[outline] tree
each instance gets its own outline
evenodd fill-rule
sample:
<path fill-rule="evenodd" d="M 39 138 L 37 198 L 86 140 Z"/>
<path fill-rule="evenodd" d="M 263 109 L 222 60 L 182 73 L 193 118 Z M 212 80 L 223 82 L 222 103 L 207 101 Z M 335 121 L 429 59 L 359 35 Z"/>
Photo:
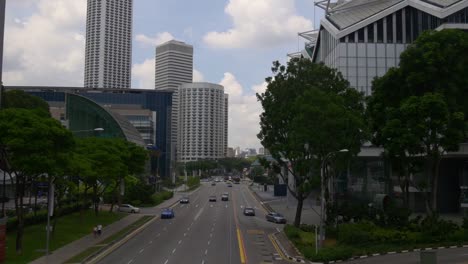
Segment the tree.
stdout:
<path fill-rule="evenodd" d="M 0 111 L 0 146 L 3 168 L 10 176 L 11 181 L 15 188 L 15 205 L 18 222 L 16 245 L 17 254 L 22 252 L 22 240 L 24 228 L 24 223 L 23 200 L 26 188 L 33 179 L 39 175 L 46 174 L 50 177 L 62 175 L 68 160 L 68 156 L 74 146 L 74 141 L 71 132 L 66 129 L 57 121 L 51 118 L 47 117 L 34 110 L 30 110 L 13 108 Z"/>
<path fill-rule="evenodd" d="M 422 97 L 427 93 L 440 94 L 450 114 L 462 112 L 466 123 L 468 115 L 468 74 L 468 34 L 459 30 L 444 30 L 440 31 L 426 31 L 401 55 L 400 66 L 396 68 L 392 68 L 383 76 L 373 81 L 373 94 L 368 99 L 367 115 L 373 135 L 372 141 L 375 145 L 383 146 L 394 170 L 398 173 L 400 185 L 404 195 L 405 204 L 408 204 L 409 175 L 419 170 L 421 161 L 419 156 L 411 155 L 405 148 L 415 140 L 403 130 L 405 121 L 401 119 L 401 107 L 403 102 L 412 96 Z"/>
<path fill-rule="evenodd" d="M 439 166 L 442 155 L 448 151 L 454 151 L 458 150 L 459 145 L 464 139 L 464 114 L 461 112 L 450 113 L 448 105 L 440 94 L 428 93 L 419 97 L 414 96 L 410 97 L 403 102 L 400 108 L 402 129 L 399 138 L 406 138 L 406 147 L 401 146 L 404 151 L 414 156 L 424 156 L 430 167 L 430 173 L 426 184 L 431 190 L 432 199 L 427 198 L 426 201 L 428 212 L 434 214 L 437 209 L 437 197 Z"/>
<path fill-rule="evenodd" d="M 36 96 L 31 95 L 23 91 L 19 90 L 12 90 L 5 93 L 3 98 L 4 102 L 3 109 L 12 108 L 20 108 L 25 109 L 36 110 L 42 115 L 46 116 L 50 116 L 49 110 L 49 106 L 47 102 Z"/>
<path fill-rule="evenodd" d="M 349 147 L 356 155 L 365 133 L 363 118 L 363 96 L 355 90 L 349 87 L 349 83 L 335 70 L 327 67 L 322 64 L 315 64 L 305 59 L 291 59 L 285 67 L 278 62 L 273 63 L 272 71 L 274 76 L 266 79 L 268 86 L 264 94 L 257 94 L 257 98 L 261 103 L 264 110 L 260 117 L 261 132 L 257 135 L 263 146 L 269 150 L 275 162 L 275 169 L 287 183 L 288 174 L 292 175 L 296 188 L 292 189 L 288 183 L 289 192 L 298 200 L 294 225 L 299 227 L 303 202 L 310 193 L 314 167 L 316 173 L 327 153 Z M 279 168 L 285 168 L 287 173 L 282 172 Z"/>

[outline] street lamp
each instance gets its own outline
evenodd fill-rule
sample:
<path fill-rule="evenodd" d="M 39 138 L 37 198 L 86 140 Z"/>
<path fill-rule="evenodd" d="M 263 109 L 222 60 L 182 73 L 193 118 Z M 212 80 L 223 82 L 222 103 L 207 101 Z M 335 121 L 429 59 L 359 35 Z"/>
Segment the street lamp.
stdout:
<path fill-rule="evenodd" d="M 324 226 L 325 210 L 326 206 L 325 195 L 325 189 L 324 172 L 326 161 L 333 155 L 337 153 L 345 153 L 350 151 L 347 149 L 342 149 L 338 151 L 333 151 L 327 154 L 323 160 L 321 164 L 320 173 L 321 171 L 321 204 L 320 225 L 320 240 L 319 238 L 320 243 L 320 247 L 323 247 L 323 245 L 325 238 L 325 230 Z M 316 242 L 316 251 L 318 246 Z"/>
<path fill-rule="evenodd" d="M 84 132 L 100 132 L 104 131 L 104 128 L 100 127 L 96 128 L 87 130 L 82 130 L 72 131 L 73 133 Z"/>

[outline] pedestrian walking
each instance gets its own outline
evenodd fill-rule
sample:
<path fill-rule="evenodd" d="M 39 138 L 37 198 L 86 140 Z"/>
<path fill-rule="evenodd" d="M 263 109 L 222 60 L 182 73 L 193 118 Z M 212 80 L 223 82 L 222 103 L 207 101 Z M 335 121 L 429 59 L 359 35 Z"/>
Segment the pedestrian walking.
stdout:
<path fill-rule="evenodd" d="M 93 229 L 93 234 L 94 238 L 96 238 L 98 233 L 98 231 L 97 226 L 94 226 Z"/>
<path fill-rule="evenodd" d="M 100 223 L 97 227 L 97 232 L 98 236 L 101 236 L 102 232 L 102 226 Z"/>

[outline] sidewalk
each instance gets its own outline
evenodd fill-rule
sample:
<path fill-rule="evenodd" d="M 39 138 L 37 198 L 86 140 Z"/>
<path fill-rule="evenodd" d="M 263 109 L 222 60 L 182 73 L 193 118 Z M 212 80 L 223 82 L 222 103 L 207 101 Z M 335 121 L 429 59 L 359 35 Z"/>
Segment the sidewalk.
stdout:
<path fill-rule="evenodd" d="M 110 225 L 103 227 L 102 235 L 100 237 L 96 238 L 91 234 L 85 236 L 52 252 L 48 257 L 41 257 L 30 263 L 33 264 L 56 264 L 63 263 L 81 252 L 103 241 L 107 238 L 117 233 L 128 226 L 132 224 L 146 214 L 129 214 L 129 215 L 116 222 L 115 222 Z M 173 195 L 175 196 L 165 201 L 159 205 L 151 208 L 156 210 L 167 207 L 175 203 L 180 199 L 180 195 Z"/>

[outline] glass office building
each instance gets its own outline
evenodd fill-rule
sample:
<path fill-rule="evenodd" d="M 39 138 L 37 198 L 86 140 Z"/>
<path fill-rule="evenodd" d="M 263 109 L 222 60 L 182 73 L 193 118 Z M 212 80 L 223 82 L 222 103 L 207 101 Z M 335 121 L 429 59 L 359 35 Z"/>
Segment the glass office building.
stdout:
<path fill-rule="evenodd" d="M 389 68 L 398 66 L 400 54 L 425 30 L 440 30 L 446 28 L 468 29 L 468 0 L 347 0 L 329 1 L 317 1 L 317 5 L 325 10 L 325 16 L 321 21 L 319 29 L 298 34 L 308 40 L 303 51 L 292 55 L 309 58 L 315 62 L 322 62 L 330 67 L 338 69 L 353 87 L 367 95 L 371 95 L 371 83 L 374 77 L 383 76 Z"/>
<path fill-rule="evenodd" d="M 123 138 L 141 145 L 146 145 L 150 144 L 156 147 L 160 153 L 158 173 L 162 177 L 169 177 L 172 173 L 175 161 L 171 159 L 171 125 L 172 91 L 163 91 L 136 89 L 93 89 L 74 87 L 42 87 L 20 86 L 7 86 L 7 90 L 23 90 L 33 95 L 40 97 L 49 103 L 52 116 L 58 119 L 73 131 L 91 130 L 98 127 L 105 129 L 98 135 L 103 136 L 110 136 Z M 98 133 L 94 131 L 84 131 L 83 134 Z"/>

